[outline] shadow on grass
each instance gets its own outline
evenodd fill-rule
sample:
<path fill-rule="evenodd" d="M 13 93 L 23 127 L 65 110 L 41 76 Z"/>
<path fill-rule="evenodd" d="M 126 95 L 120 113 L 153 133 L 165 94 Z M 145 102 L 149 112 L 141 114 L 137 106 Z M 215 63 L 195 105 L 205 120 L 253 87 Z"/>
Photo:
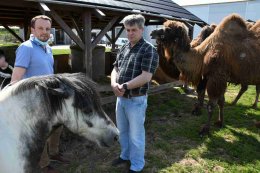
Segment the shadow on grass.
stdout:
<path fill-rule="evenodd" d="M 206 152 L 202 154 L 202 157 L 205 158 L 212 160 L 215 160 L 223 162 L 227 162 L 227 163 L 236 165 L 239 164 L 244 165 L 242 164 L 254 163 L 259 160 L 260 160 L 260 149 L 259 151 L 260 146 L 259 139 L 253 134 L 248 134 L 244 131 L 233 127 L 231 126 L 226 126 L 221 136 L 217 133 L 213 134 L 211 137 L 209 141 L 205 142 L 207 148 Z"/>

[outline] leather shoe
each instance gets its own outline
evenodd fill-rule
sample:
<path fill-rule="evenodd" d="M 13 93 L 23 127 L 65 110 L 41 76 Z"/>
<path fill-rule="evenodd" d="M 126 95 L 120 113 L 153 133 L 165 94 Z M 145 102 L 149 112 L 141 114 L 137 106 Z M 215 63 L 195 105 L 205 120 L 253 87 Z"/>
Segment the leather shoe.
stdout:
<path fill-rule="evenodd" d="M 134 171 L 130 169 L 128 173 L 141 173 L 141 171 Z"/>
<path fill-rule="evenodd" d="M 42 168 L 42 172 L 45 173 L 60 173 L 52 167 L 51 166 L 47 166 L 47 167 Z"/>
<path fill-rule="evenodd" d="M 130 162 L 127 160 L 125 160 L 119 157 L 119 158 L 116 159 L 112 161 L 112 166 L 116 166 Z"/>
<path fill-rule="evenodd" d="M 55 161 L 65 164 L 69 164 L 70 162 L 68 159 L 64 158 L 62 154 L 60 153 L 59 153 L 55 155 L 51 155 L 50 158 L 51 161 Z"/>

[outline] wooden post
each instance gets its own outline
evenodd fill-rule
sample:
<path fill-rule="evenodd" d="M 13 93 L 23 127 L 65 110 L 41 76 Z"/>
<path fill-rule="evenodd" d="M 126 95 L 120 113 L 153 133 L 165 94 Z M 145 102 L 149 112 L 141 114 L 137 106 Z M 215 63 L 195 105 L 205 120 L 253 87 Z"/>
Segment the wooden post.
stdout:
<path fill-rule="evenodd" d="M 114 17 L 107 25 L 103 30 L 101 30 L 97 37 L 93 40 L 92 45 L 92 50 L 94 49 L 97 44 L 102 38 L 111 28 L 117 21 L 117 19 L 120 17 Z"/>
<path fill-rule="evenodd" d="M 112 44 L 111 42 L 112 46 L 112 50 L 115 50 L 115 40 L 116 42 L 115 37 L 115 27 L 112 28 L 111 36 L 112 38 L 111 37 L 112 40 Z"/>
<path fill-rule="evenodd" d="M 91 10 L 90 10 L 83 12 L 83 27 L 84 41 L 85 45 L 84 50 L 84 56 L 86 68 L 86 73 L 92 80 L 92 54 L 91 32 L 92 25 L 91 24 Z"/>

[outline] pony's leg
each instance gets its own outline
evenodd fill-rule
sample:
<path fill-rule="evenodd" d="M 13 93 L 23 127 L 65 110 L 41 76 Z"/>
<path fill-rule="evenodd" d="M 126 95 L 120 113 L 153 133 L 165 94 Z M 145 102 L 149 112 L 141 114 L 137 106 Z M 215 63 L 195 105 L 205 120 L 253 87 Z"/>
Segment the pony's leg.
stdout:
<path fill-rule="evenodd" d="M 241 84 L 241 88 L 238 94 L 234 100 L 234 101 L 230 104 L 235 105 L 245 91 L 248 89 L 248 85 Z"/>
<path fill-rule="evenodd" d="M 201 79 L 197 87 L 195 88 L 197 88 L 196 91 L 198 95 L 198 98 L 197 103 L 194 104 L 194 109 L 193 107 L 192 114 L 195 115 L 199 115 L 201 114 L 201 110 L 203 107 L 204 100 L 206 87 L 207 81 L 207 79 L 205 78 L 203 79 Z"/>
<path fill-rule="evenodd" d="M 260 89 L 260 85 L 256 85 L 256 96 L 254 104 L 251 106 L 255 109 L 257 109 L 257 104 L 259 100 Z"/>
<path fill-rule="evenodd" d="M 218 119 L 215 123 L 216 126 L 220 128 L 223 126 L 223 111 L 225 99 L 224 95 L 222 95 L 218 101 L 219 110 L 219 114 Z"/>

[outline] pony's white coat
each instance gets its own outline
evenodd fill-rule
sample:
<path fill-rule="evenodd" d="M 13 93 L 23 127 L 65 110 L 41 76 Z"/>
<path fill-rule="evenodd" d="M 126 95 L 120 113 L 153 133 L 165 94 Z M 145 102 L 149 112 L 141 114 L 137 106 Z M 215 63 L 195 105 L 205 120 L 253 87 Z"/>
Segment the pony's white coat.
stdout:
<path fill-rule="evenodd" d="M 108 124 L 105 119 L 100 117 L 95 111 L 88 115 L 79 110 L 77 116 L 75 113 L 75 108 L 72 106 L 73 102 L 73 95 L 66 99 L 62 106 L 61 111 L 58 111 L 56 115 L 52 116 L 50 121 L 47 119 L 45 107 L 43 105 L 41 98 L 37 93 L 37 88 L 27 90 L 13 96 L 12 93 L 21 82 L 19 82 L 0 91 L 0 173 L 25 173 L 25 166 L 28 165 L 28 161 L 24 153 L 29 153 L 28 145 L 34 145 L 33 138 L 38 135 L 36 126 L 39 121 L 44 121 L 48 123 L 46 128 L 50 131 L 52 126 L 58 123 L 63 124 L 72 131 L 90 140 L 97 142 L 100 146 L 104 140 L 110 142 L 112 137 L 118 135 L 118 131 L 114 124 Z M 85 123 L 86 120 L 92 123 L 94 127 L 89 127 L 87 123 Z M 27 139 L 23 139 L 24 135 Z M 26 140 L 26 143 L 22 141 Z"/>

